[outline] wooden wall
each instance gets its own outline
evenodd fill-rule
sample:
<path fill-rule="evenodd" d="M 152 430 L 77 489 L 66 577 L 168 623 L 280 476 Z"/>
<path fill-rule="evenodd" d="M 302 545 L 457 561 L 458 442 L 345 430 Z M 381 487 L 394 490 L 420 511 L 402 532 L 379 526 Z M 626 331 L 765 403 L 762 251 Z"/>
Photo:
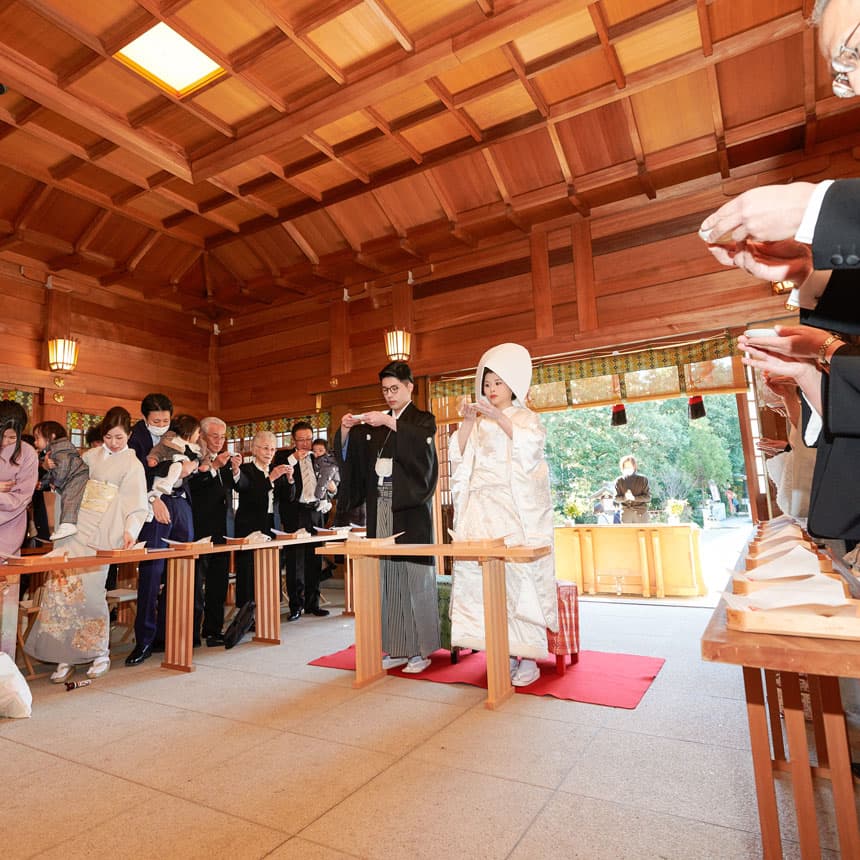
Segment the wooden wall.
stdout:
<path fill-rule="evenodd" d="M 143 298 L 53 276 L 50 288 L 45 286 L 46 276 L 37 270 L 4 264 L 0 268 L 0 335 L 3 345 L 0 357 L 0 388 L 14 388 L 34 392 L 37 404 L 31 416 L 35 421 L 48 418 L 65 422 L 68 410 L 102 414 L 113 405 L 124 405 L 136 420 L 142 397 L 153 391 L 163 391 L 173 399 L 177 410 L 200 415 L 208 411 L 210 392 L 209 332 L 194 326 L 188 316 L 163 304 L 147 303 Z M 75 336 L 80 342 L 79 364 L 73 373 L 64 375 L 64 388 L 54 387 L 54 374 L 48 370 L 46 341 L 51 334 Z M 55 403 L 54 392 L 62 393 L 63 404 Z"/>

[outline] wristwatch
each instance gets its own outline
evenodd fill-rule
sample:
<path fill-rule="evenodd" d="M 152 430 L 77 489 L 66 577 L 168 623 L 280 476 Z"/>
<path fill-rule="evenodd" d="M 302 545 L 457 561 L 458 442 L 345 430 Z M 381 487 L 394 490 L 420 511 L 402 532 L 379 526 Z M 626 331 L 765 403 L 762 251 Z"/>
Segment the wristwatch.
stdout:
<path fill-rule="evenodd" d="M 832 360 L 827 355 L 828 348 L 836 341 L 841 341 L 841 338 L 835 334 L 831 334 L 823 341 L 819 348 L 818 353 L 817 362 L 819 369 L 826 372 L 828 370 Z"/>

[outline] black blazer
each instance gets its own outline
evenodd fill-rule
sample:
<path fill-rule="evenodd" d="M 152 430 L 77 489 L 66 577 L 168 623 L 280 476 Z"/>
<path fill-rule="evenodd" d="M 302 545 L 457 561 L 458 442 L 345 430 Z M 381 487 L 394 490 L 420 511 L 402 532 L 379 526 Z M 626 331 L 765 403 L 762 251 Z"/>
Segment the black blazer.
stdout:
<path fill-rule="evenodd" d="M 285 476 L 277 482 L 276 499 L 282 527 L 286 531 L 296 531 L 301 525 L 298 518 L 298 508 L 303 489 L 303 481 L 300 467 L 297 462 L 293 468 L 293 481 L 291 485 Z M 296 448 L 276 452 L 271 465 L 273 469 L 276 465 L 288 464 L 289 456 L 294 455 Z M 314 456 L 309 454 L 315 475 L 319 475 L 319 467 Z"/>
<path fill-rule="evenodd" d="M 823 374 L 822 383 L 823 428 L 818 440 L 808 518 L 808 531 L 816 537 L 860 540 L 860 483 L 857 476 L 860 472 L 860 347 L 845 345 L 834 354 L 829 374 Z"/>
<path fill-rule="evenodd" d="M 232 502 L 233 481 L 231 468 L 228 462 L 214 476 L 210 471 L 193 473 L 188 482 L 188 489 L 190 494 L 195 535 L 202 537 L 211 535 L 214 543 L 223 544 L 226 532 L 228 511 Z"/>
<path fill-rule="evenodd" d="M 813 237 L 813 264 L 816 269 L 843 269 L 860 270 L 860 204 L 860 179 L 842 179 L 834 182 L 825 193 Z"/>
<path fill-rule="evenodd" d="M 235 537 L 243 537 L 258 530 L 271 535 L 270 527 L 271 521 L 268 511 L 269 491 L 274 489 L 276 494 L 281 488 L 281 483 L 287 484 L 286 476 L 282 476 L 272 485 L 268 478 L 253 462 L 241 464 L 235 487 L 239 494 L 239 503 L 235 519 Z"/>

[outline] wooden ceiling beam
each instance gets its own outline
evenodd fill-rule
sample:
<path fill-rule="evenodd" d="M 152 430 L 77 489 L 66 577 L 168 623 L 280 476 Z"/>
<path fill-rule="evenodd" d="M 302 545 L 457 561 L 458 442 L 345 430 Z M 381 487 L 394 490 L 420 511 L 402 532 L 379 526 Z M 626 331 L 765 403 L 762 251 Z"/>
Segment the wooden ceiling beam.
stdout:
<path fill-rule="evenodd" d="M 362 5 L 363 0 L 335 0 L 335 2 L 317 2 L 310 4 L 308 9 L 294 22 L 293 27 L 296 33 L 303 36 L 312 31 L 332 21 L 336 18 L 358 6 Z"/>
<path fill-rule="evenodd" d="M 286 222 L 281 225 L 286 233 L 299 248 L 312 265 L 318 265 L 320 260 L 319 256 L 309 241 L 304 236 L 296 226 L 290 222 Z"/>
<path fill-rule="evenodd" d="M 406 28 L 384 0 L 364 0 L 364 5 L 371 10 L 402 47 L 404 51 L 411 52 L 415 51 L 415 42 Z"/>
<path fill-rule="evenodd" d="M 629 98 L 620 101 L 628 128 L 628 133 L 638 166 L 639 178 L 643 190 L 650 199 L 656 198 L 656 190 L 647 172 L 645 154 L 632 105 Z"/>
<path fill-rule="evenodd" d="M 616 86 L 620 89 L 625 89 L 626 81 L 616 50 L 610 39 L 606 17 L 601 0 L 597 0 L 588 6 L 588 10 L 604 52 L 605 58 L 612 72 Z"/>
<path fill-rule="evenodd" d="M 303 139 L 324 154 L 331 160 L 337 163 L 346 170 L 362 182 L 366 184 L 370 183 L 370 176 L 364 171 L 347 158 L 337 155 L 334 149 L 316 134 L 304 134 Z"/>
<path fill-rule="evenodd" d="M 703 55 L 707 57 L 711 55 L 713 51 L 713 41 L 707 9 L 712 0 L 697 0 L 697 12 Z"/>
<path fill-rule="evenodd" d="M 373 107 L 369 107 L 364 110 L 364 113 L 375 125 L 385 135 L 397 143 L 409 156 L 416 164 L 421 164 L 423 160 L 423 154 L 418 150 L 400 133 L 392 130 L 391 126 Z"/>
<path fill-rule="evenodd" d="M 510 64 L 516 76 L 538 110 L 543 117 L 549 117 L 549 106 L 539 89 L 527 76 L 524 62 L 514 43 L 508 43 L 501 48 L 502 52 Z"/>
<path fill-rule="evenodd" d="M 208 181 L 211 185 L 224 191 L 231 196 L 276 219 L 278 212 L 277 207 L 255 194 L 250 190 L 244 190 L 243 186 L 237 186 L 218 177 L 211 177 Z M 260 177 L 260 185 L 270 185 L 278 181 L 275 176 Z"/>
<path fill-rule="evenodd" d="M 288 19 L 275 4 L 273 0 L 251 0 L 254 4 L 269 16 L 272 20 L 298 48 L 304 52 L 307 56 L 337 83 L 341 85 L 346 83 L 345 73 L 306 36 L 296 30 Z"/>
<path fill-rule="evenodd" d="M 462 110 L 457 107 L 454 103 L 452 95 L 437 77 L 432 77 L 426 81 L 426 85 L 439 99 L 476 142 L 481 142 L 483 138 L 481 130 L 471 118 Z"/>
<path fill-rule="evenodd" d="M 75 116 L 77 122 L 119 145 L 127 148 L 136 155 L 171 172 L 187 181 L 191 181 L 191 170 L 188 162 L 175 151 L 159 143 L 145 134 L 132 128 L 120 118 L 111 115 L 87 101 L 60 89 L 56 78 L 49 70 L 37 66 L 28 58 L 0 42 L 0 80 L 42 105 L 65 116 Z"/>
<path fill-rule="evenodd" d="M 718 80 L 715 66 L 708 66 L 706 70 L 712 115 L 713 119 L 717 151 L 721 176 L 724 180 L 730 176 L 730 168 L 725 137 L 725 128 Z"/>
<path fill-rule="evenodd" d="M 485 17 L 491 17 L 494 13 L 494 0 L 475 0 L 476 3 L 481 11 Z"/>

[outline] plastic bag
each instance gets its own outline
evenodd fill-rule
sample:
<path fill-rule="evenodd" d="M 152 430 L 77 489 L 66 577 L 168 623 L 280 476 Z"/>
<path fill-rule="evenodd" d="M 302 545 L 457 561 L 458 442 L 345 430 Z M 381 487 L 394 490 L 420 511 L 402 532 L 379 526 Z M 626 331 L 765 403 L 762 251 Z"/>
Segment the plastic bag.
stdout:
<path fill-rule="evenodd" d="M 27 718 L 31 716 L 32 694 L 26 681 L 11 657 L 4 652 L 0 652 L 0 717 L 15 718 Z"/>

